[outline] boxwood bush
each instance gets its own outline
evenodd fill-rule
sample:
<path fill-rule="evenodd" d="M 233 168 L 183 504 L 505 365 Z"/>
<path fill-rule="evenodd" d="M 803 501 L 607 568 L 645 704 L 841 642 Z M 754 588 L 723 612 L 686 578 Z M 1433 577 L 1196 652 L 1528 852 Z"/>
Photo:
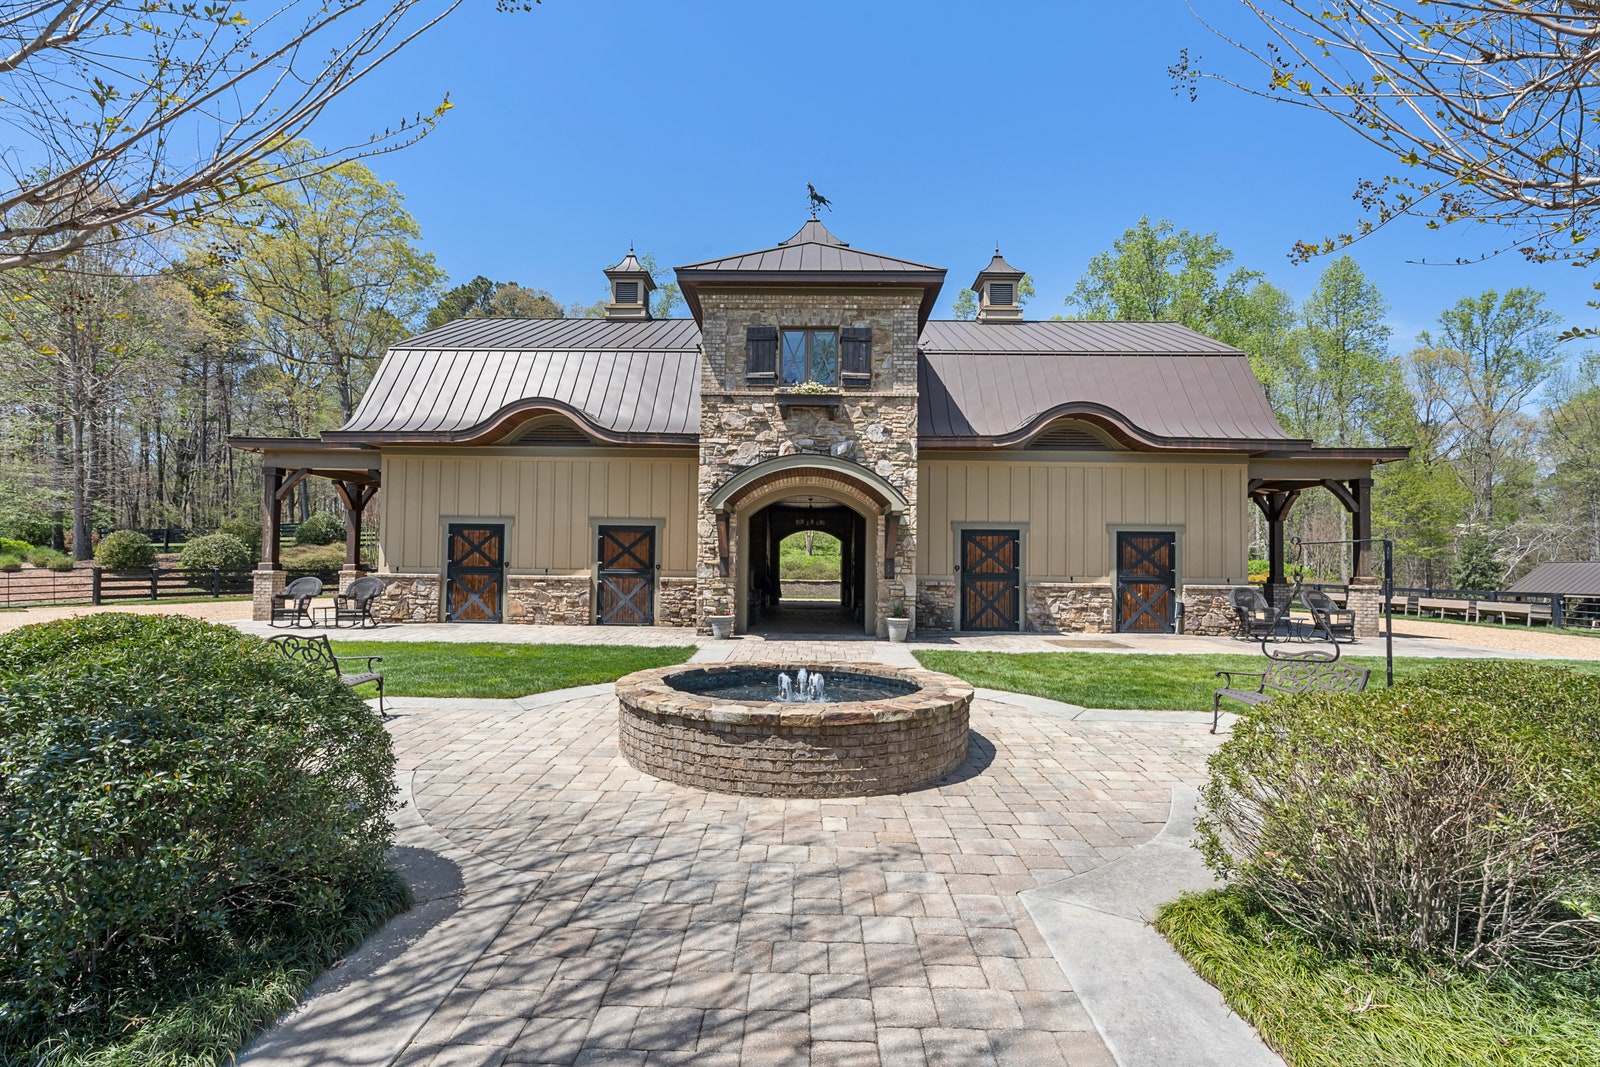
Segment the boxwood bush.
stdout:
<path fill-rule="evenodd" d="M 149 1020 L 220 973 L 238 973 L 242 961 L 271 955 L 270 947 L 336 929 L 352 909 L 370 909 L 374 886 L 394 885 L 383 856 L 391 835 L 393 755 L 387 734 L 367 705 L 333 678 L 297 664 L 233 629 L 179 617 L 103 614 L 27 627 L 0 637 L 0 1062 L 33 1062 L 40 1049 L 92 1043 L 95 1035 L 125 1040 L 132 1020 Z M 183 1027 L 161 1062 L 179 1062 L 184 1042 L 197 1042 L 209 1063 L 216 1059 L 216 1027 Z M 274 1002 L 244 1032 L 287 1007 Z M 220 998 L 233 1011 L 241 998 L 235 990 Z"/>
<path fill-rule="evenodd" d="M 210 572 L 216 570 L 237 570 L 250 568 L 252 561 L 252 552 L 243 540 L 228 534 L 220 533 L 199 537 L 188 541 L 180 555 L 180 567 L 186 572 Z"/>
<path fill-rule="evenodd" d="M 145 535 L 137 532 L 124 530 L 111 532 L 101 539 L 95 550 L 95 558 L 103 567 L 116 570 L 148 568 L 154 566 L 156 559 L 156 549 Z"/>
<path fill-rule="evenodd" d="M 296 545 L 326 545 L 344 541 L 346 534 L 345 525 L 342 519 L 330 513 L 323 512 L 313 514 L 297 526 L 295 536 Z"/>
<path fill-rule="evenodd" d="M 253 561 L 257 556 L 262 548 L 263 530 L 261 521 L 245 518 L 232 518 L 221 523 L 216 532 L 233 536 L 248 545 Z"/>
<path fill-rule="evenodd" d="M 1600 681 L 1555 668 L 1445 667 L 1405 687 L 1350 696 L 1281 698 L 1244 716 L 1209 763 L 1200 845 L 1211 865 L 1294 927 L 1325 944 L 1491 970 L 1512 966 L 1580 967 L 1600 956 L 1600 737 L 1594 721 Z"/>

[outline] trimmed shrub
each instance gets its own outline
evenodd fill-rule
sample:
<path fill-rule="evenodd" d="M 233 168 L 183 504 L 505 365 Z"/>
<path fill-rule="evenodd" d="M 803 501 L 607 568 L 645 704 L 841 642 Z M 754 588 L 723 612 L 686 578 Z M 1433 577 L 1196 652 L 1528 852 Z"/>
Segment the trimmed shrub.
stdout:
<path fill-rule="evenodd" d="M 34 545 L 26 541 L 17 539 L 0 537 L 0 554 L 13 555 L 23 557 L 34 550 Z"/>
<path fill-rule="evenodd" d="M 187 572 L 210 572 L 216 570 L 235 570 L 248 569 L 252 562 L 252 554 L 248 546 L 237 537 L 220 533 L 201 537 L 188 541 L 180 555 L 180 567 Z"/>
<path fill-rule="evenodd" d="M 232 518 L 221 523 L 216 532 L 236 537 L 248 547 L 253 561 L 259 557 L 263 539 L 263 529 L 260 521 L 243 518 Z"/>
<path fill-rule="evenodd" d="M 326 545 L 344 541 L 346 533 L 344 521 L 331 513 L 322 512 L 313 514 L 297 526 L 294 543 L 301 545 Z"/>
<path fill-rule="evenodd" d="M 8 553 L 6 554 L 0 554 L 0 572 L 11 573 L 19 572 L 22 568 L 24 560 L 20 556 Z"/>
<path fill-rule="evenodd" d="M 1351 696 L 1280 698 L 1242 718 L 1210 761 L 1199 844 L 1214 872 L 1232 879 L 1285 922 L 1324 943 L 1365 951 L 1434 958 L 1491 971 L 1512 963 L 1569 968 L 1600 958 L 1600 765 L 1593 727 L 1579 729 L 1565 710 L 1530 716 L 1525 708 L 1418 685 Z M 1523 679 L 1542 693 L 1562 688 L 1565 675 Z M 1479 675 L 1454 675 L 1463 689 L 1480 683 Z"/>
<path fill-rule="evenodd" d="M 112 532 L 101 539 L 95 551 L 95 558 L 103 567 L 115 570 L 148 568 L 154 566 L 156 559 L 156 549 L 145 535 L 134 531 L 121 530 Z"/>
<path fill-rule="evenodd" d="M 58 571 L 71 571 L 76 566 L 72 557 L 62 552 L 47 548 L 40 548 L 32 550 L 26 554 L 27 561 L 36 567 Z"/>
<path fill-rule="evenodd" d="M 326 571 L 337 571 L 343 566 L 345 559 L 345 548 L 343 544 L 317 546 L 296 546 L 283 552 L 282 557 L 284 566 L 295 570 Z"/>
<path fill-rule="evenodd" d="M 155 1000 L 176 995 L 262 945 L 328 926 L 387 875 L 383 854 L 391 835 L 393 755 L 388 736 L 370 709 L 344 685 L 228 628 L 185 618 L 110 613 L 26 627 L 0 637 L 0 887 L 0 1052 L 13 1053 L 64 1034 L 119 1033 Z"/>

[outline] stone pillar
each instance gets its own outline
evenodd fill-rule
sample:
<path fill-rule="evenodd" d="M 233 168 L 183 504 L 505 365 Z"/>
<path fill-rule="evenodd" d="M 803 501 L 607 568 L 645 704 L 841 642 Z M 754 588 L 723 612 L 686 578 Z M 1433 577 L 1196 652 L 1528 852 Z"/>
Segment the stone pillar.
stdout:
<path fill-rule="evenodd" d="M 1355 634 L 1359 637 L 1379 636 L 1380 631 L 1379 621 L 1383 614 L 1382 587 L 1377 579 L 1370 577 L 1354 577 L 1348 587 L 1346 608 L 1355 614 Z"/>
<path fill-rule="evenodd" d="M 360 578 L 366 573 L 359 564 L 352 564 L 348 562 L 338 571 L 338 591 L 341 595 L 346 592 L 351 583 Z"/>
<path fill-rule="evenodd" d="M 272 598 L 283 592 L 286 584 L 286 573 L 279 567 L 263 564 L 253 572 L 252 619 L 259 622 L 271 621 Z"/>

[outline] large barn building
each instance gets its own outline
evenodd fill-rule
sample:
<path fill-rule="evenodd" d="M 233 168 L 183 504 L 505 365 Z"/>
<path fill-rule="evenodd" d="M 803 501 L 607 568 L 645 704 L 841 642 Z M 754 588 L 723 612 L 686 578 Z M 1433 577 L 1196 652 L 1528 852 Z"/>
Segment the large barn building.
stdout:
<path fill-rule="evenodd" d="M 1244 353 L 1173 323 L 1024 320 L 1017 289 L 1023 275 L 997 253 L 972 281 L 979 308 L 972 321 L 931 321 L 945 269 L 852 248 L 814 219 L 777 246 L 676 268 L 691 319 L 651 318 L 652 277 L 631 255 L 606 272 L 612 289 L 603 319 L 460 319 L 391 348 L 349 423 L 316 439 L 235 439 L 262 456 L 266 473 L 264 558 L 256 578 L 258 615 L 284 583 L 277 550 L 281 501 L 302 477 L 331 478 L 346 504 L 352 578 L 364 505 L 382 491 L 377 573 L 386 583 L 377 611 L 386 620 L 698 626 L 713 614 L 733 613 L 737 631 L 818 626 L 817 610 L 784 599 L 777 564 L 779 542 L 797 531 L 824 530 L 842 541 L 842 582 L 825 620 L 841 630 L 882 635 L 889 612 L 904 603 L 919 630 L 1172 631 L 1182 613 L 1188 632 L 1223 632 L 1233 625 L 1226 592 L 1246 580 L 1252 503 L 1267 517 L 1277 595 L 1284 596 L 1282 518 L 1302 490 L 1330 490 L 1350 510 L 1352 537 L 1370 537 L 1370 469 L 1405 450 L 1315 447 L 1280 428 Z M 1368 629 L 1378 613 L 1370 550 L 1357 550 L 1351 602 Z"/>

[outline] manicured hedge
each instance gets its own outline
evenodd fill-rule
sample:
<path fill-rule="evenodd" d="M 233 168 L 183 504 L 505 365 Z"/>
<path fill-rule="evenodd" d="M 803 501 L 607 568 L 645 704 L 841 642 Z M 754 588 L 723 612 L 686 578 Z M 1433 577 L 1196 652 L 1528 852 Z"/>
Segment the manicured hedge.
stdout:
<path fill-rule="evenodd" d="M 177 617 L 106 614 L 25 627 L 0 639 L 0 1062 L 27 1062 L 56 1041 L 80 1048 L 104 1040 L 130 1041 L 129 1032 L 187 997 L 212 996 L 237 1015 L 239 996 L 207 985 L 220 973 L 249 984 L 252 960 L 275 959 L 278 945 L 297 960 L 342 949 L 342 939 L 327 940 L 356 911 L 370 916 L 357 935 L 395 907 L 371 902 L 395 897 L 383 855 L 391 836 L 393 756 L 388 736 L 369 707 L 334 679 L 297 664 L 230 628 Z M 176 1027 L 212 1062 L 217 1036 Z M 247 1031 L 285 1006 L 276 1000 L 239 1024 Z M 161 1062 L 188 1062 L 166 1047 Z"/>
<path fill-rule="evenodd" d="M 180 567 L 186 572 L 208 572 L 216 570 L 233 570 L 248 569 L 252 562 L 252 551 L 240 538 L 227 534 L 220 533 L 199 537 L 188 541 L 180 555 Z"/>
<path fill-rule="evenodd" d="M 1211 778 L 1203 790 L 1202 846 L 1211 865 L 1295 928 L 1326 944 L 1385 954 L 1439 959 L 1490 970 L 1509 965 L 1582 966 L 1600 955 L 1600 731 L 1595 721 L 1600 679 L 1557 668 L 1499 665 L 1444 667 L 1400 688 L 1352 696 L 1279 699 L 1244 716 L 1210 762 Z"/>
<path fill-rule="evenodd" d="M 321 512 L 312 515 L 297 526 L 295 536 L 295 543 L 302 545 L 326 545 L 344 541 L 346 534 L 344 521 L 331 513 Z"/>
<path fill-rule="evenodd" d="M 138 569 L 154 566 L 156 559 L 156 549 L 145 535 L 134 531 L 123 530 L 110 533 L 100 540 L 95 552 L 95 559 L 104 567 L 110 569 Z"/>

